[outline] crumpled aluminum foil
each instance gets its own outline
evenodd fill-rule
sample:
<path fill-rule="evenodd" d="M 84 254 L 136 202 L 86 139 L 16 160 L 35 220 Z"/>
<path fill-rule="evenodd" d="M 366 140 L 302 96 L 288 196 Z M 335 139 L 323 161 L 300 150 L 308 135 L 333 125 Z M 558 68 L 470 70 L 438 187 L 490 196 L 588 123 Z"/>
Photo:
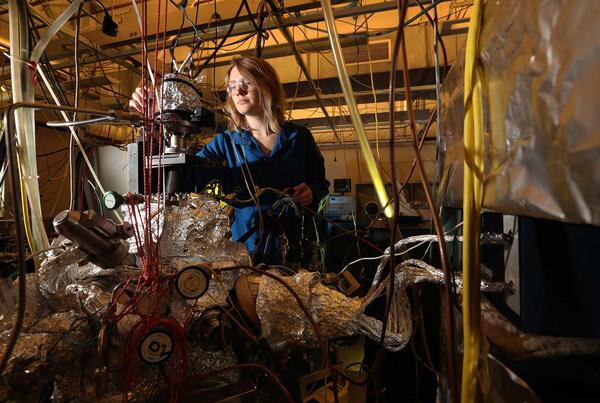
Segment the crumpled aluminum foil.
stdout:
<path fill-rule="evenodd" d="M 86 316 L 77 311 L 68 311 L 54 314 L 28 324 L 24 327 L 5 370 L 0 380 L 0 401 L 22 401 L 33 391 L 40 388 L 51 379 L 48 374 L 59 372 L 64 374 L 68 373 L 72 380 L 79 379 L 81 370 L 80 361 L 74 359 L 91 346 L 93 339 Z M 0 333 L 0 345 L 4 352 L 9 332 Z"/>
<path fill-rule="evenodd" d="M 484 88 L 484 155 L 485 159 L 483 208 L 515 215 L 524 215 L 577 223 L 600 225 L 600 116 L 595 107 L 600 101 L 600 54 L 597 50 L 600 44 L 600 25 L 596 22 L 600 11 L 600 2 L 593 0 L 500 0 L 485 3 L 480 43 L 480 55 L 487 84 Z M 442 204 L 457 207 L 462 206 L 464 59 L 455 63 L 445 80 L 442 93 L 441 146 L 442 160 L 439 196 Z"/>
<path fill-rule="evenodd" d="M 110 303 L 112 291 L 116 285 L 128 278 L 139 273 L 137 268 L 118 267 L 110 269 L 105 269 L 91 263 L 80 264 L 86 262 L 87 254 L 80 250 L 78 246 L 67 239 L 60 237 L 53 240 L 50 250 L 46 254 L 46 258 L 42 263 L 38 272 L 38 282 L 39 292 L 45 297 L 48 304 L 57 310 L 84 308 L 88 314 L 97 314 Z"/>
<path fill-rule="evenodd" d="M 198 106 L 203 104 L 202 98 L 202 94 L 199 83 L 184 75 L 175 73 L 169 73 L 164 76 L 162 87 L 163 94 L 162 97 L 162 106 L 164 110 L 176 110 L 180 111 L 193 112 Z"/>
<path fill-rule="evenodd" d="M 45 300 L 39 289 L 38 278 L 35 273 L 30 273 L 26 275 L 26 292 L 25 315 L 23 321 L 23 327 L 25 328 L 33 324 L 41 318 L 46 316 L 52 312 Z M 17 311 L 16 306 L 14 311 L 5 315 L 0 315 L 0 332 L 10 331 L 13 328 L 16 318 Z M 17 282 L 15 281 L 14 286 L 17 287 Z M 0 351 L 3 351 L 1 345 L 0 347 Z"/>
<path fill-rule="evenodd" d="M 514 361 L 538 358 L 546 358 L 566 356 L 600 355 L 600 340 L 577 337 L 558 337 L 529 334 L 522 332 L 516 327 L 486 299 L 482 298 L 481 310 L 482 322 L 482 330 L 491 343 L 499 348 Z"/>
<path fill-rule="evenodd" d="M 371 290 L 365 298 L 350 298 L 339 292 L 323 285 L 319 273 L 302 271 L 292 276 L 285 276 L 276 271 L 271 271 L 295 291 L 315 322 L 322 338 L 331 338 L 355 335 L 364 335 L 374 340 L 379 340 L 382 330 L 382 322 L 364 313 L 369 304 L 384 293 L 388 285 L 387 279 Z M 290 291 L 281 282 L 264 275 L 261 279 L 256 304 L 256 309 L 260 321 L 263 337 L 273 346 L 283 343 L 290 343 L 311 347 L 319 347 L 318 338 L 307 317 Z M 390 351 L 397 351 L 405 347 L 412 334 L 412 321 L 409 301 L 405 291 L 407 287 L 421 282 L 444 283 L 444 275 L 442 271 L 420 260 L 409 259 L 397 266 L 395 270 L 395 288 L 383 346 Z M 488 292 L 508 292 L 507 284 L 481 281 L 481 290 Z M 459 292 L 462 288 L 462 280 L 458 275 L 455 284 Z"/>
<path fill-rule="evenodd" d="M 112 300 L 112 293 L 116 285 L 140 272 L 136 267 L 122 267 L 104 269 L 89 263 L 85 264 L 86 254 L 67 240 L 59 239 L 54 242 L 37 274 L 28 275 L 25 324 L 14 353 L 9 360 L 6 374 L 0 383 L 0 401 L 31 398 L 50 379 L 55 379 L 54 401 L 123 401 L 121 388 L 122 374 L 113 369 L 123 367 L 124 338 L 116 331 L 111 339 L 109 358 L 112 371 L 106 371 L 95 352 L 102 312 Z M 162 270 L 164 274 L 174 273 L 188 266 L 201 264 L 211 269 L 250 264 L 251 260 L 244 246 L 229 240 L 229 220 L 216 199 L 201 196 L 184 198 L 176 205 L 166 207 L 156 214 L 158 203 L 152 204 L 155 234 L 160 240 Z M 212 272 L 208 292 L 196 301 L 183 299 L 174 289 L 164 295 L 169 319 L 175 320 L 182 325 L 192 311 L 199 313 L 209 306 L 216 304 L 224 304 L 239 275 L 239 271 Z M 191 375 L 236 364 L 233 352 L 204 352 L 197 343 L 190 341 L 187 346 Z M 164 387 L 163 377 L 154 366 L 143 373 L 139 384 L 125 397 L 129 401 L 149 401 L 158 388 Z M 0 350 L 4 350 L 14 322 L 14 316 L 0 321 Z M 233 381 L 238 380 L 238 374 L 234 370 L 224 376 Z M 72 330 L 73 322 L 79 330 Z"/>
<path fill-rule="evenodd" d="M 242 244 L 230 242 L 230 224 L 229 219 L 219 201 L 212 197 L 201 195 L 187 195 L 180 198 L 178 202 L 171 202 L 166 206 L 161 202 L 160 212 L 158 200 L 153 199 L 150 206 L 152 221 L 151 226 L 155 241 L 160 238 L 160 248 L 161 258 L 174 260 L 191 256 L 199 257 L 211 262 L 220 261 L 231 261 L 232 259 L 240 264 L 251 261 L 247 252 Z M 143 223 L 139 217 L 145 217 L 145 205 L 141 204 L 134 207 L 139 213 L 134 221 L 126 205 L 122 207 L 122 212 L 126 220 L 134 225 L 139 233 L 143 233 Z M 129 239 L 131 253 L 137 253 L 137 247 L 134 237 Z"/>
<path fill-rule="evenodd" d="M 439 284 L 443 284 L 445 280 L 443 271 L 432 266 L 418 259 L 408 259 L 396 266 L 395 273 L 395 283 L 400 289 L 404 289 L 409 286 L 425 282 Z M 484 292 L 492 292 L 496 293 L 509 292 L 513 291 L 510 285 L 500 282 L 493 282 L 485 280 L 480 280 L 480 290 Z M 454 279 L 453 283 L 458 293 L 462 292 L 463 280 L 460 273 L 454 273 Z M 387 284 L 387 279 L 380 283 L 378 287 L 385 287 Z M 372 290 L 371 293 L 376 293 L 377 288 Z"/>
<path fill-rule="evenodd" d="M 382 322 L 364 314 L 365 304 L 361 298 L 350 298 L 339 292 L 322 285 L 319 273 L 302 271 L 292 276 L 284 276 L 275 271 L 270 272 L 276 274 L 296 291 L 317 325 L 321 338 L 331 338 L 361 334 L 374 339 L 378 339 L 382 329 Z M 264 275 L 261 280 L 256 303 L 256 308 L 262 330 L 262 334 L 271 346 L 286 342 L 311 347 L 318 347 L 319 343 L 313 328 L 291 293 L 279 282 Z M 390 320 L 383 346 L 392 351 L 400 350 L 405 346 L 412 334 L 412 324 L 409 313 L 408 301 L 405 295 L 397 293 L 392 310 L 392 316 L 398 316 L 398 320 Z"/>
<path fill-rule="evenodd" d="M 418 235 L 416 236 L 407 237 L 398 241 L 394 246 L 394 250 L 397 252 L 401 252 L 401 247 L 413 243 L 437 242 L 439 238 L 435 235 Z M 487 244 L 499 244 L 510 245 L 512 242 L 512 236 L 506 234 L 488 233 L 482 233 L 480 237 L 480 241 L 482 245 Z M 379 283 L 381 275 L 390 258 L 390 247 L 387 247 L 379 264 L 373 279 L 371 287 L 376 287 Z M 444 242 L 451 242 L 455 241 L 462 242 L 462 236 L 452 235 L 444 235 Z"/>

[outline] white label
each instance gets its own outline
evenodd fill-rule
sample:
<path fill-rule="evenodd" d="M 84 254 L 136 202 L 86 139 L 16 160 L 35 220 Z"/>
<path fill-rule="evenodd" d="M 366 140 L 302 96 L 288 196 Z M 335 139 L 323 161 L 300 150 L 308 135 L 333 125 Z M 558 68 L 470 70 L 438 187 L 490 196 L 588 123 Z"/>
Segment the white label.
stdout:
<path fill-rule="evenodd" d="M 208 287 L 208 278 L 206 272 L 196 267 L 189 267 L 182 270 L 178 275 L 176 285 L 178 291 L 185 299 L 194 299 L 198 298 L 204 294 Z"/>
<path fill-rule="evenodd" d="M 140 354 L 142 359 L 146 362 L 152 364 L 160 363 L 169 358 L 173 350 L 173 340 L 170 335 L 162 331 L 154 331 L 156 332 L 149 333 L 143 340 L 140 346 Z"/>

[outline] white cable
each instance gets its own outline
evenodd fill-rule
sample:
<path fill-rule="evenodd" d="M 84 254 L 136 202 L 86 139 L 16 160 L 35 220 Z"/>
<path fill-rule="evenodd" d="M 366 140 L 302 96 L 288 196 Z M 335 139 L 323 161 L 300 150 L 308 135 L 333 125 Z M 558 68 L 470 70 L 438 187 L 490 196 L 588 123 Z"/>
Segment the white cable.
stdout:
<path fill-rule="evenodd" d="M 37 62 L 50 41 L 57 33 L 62 27 L 71 17 L 75 12 L 83 0 L 75 0 L 68 6 L 58 18 L 56 18 L 55 22 L 46 29 L 45 33 L 41 36 L 31 54 L 30 61 L 38 63 Z"/>
<path fill-rule="evenodd" d="M 24 192 L 22 200 L 16 202 L 23 204 L 23 210 L 30 213 L 25 224 L 29 233 L 28 242 L 33 253 L 48 248 L 49 243 L 42 213 L 36 153 L 36 135 L 34 110 L 30 108 L 14 109 L 14 132 L 17 149 L 17 164 L 19 168 L 19 180 Z M 27 70 L 31 67 L 28 40 L 26 9 L 28 3 L 16 0 L 8 0 L 9 18 L 10 66 L 13 103 L 27 102 L 33 102 L 35 97 L 35 90 L 31 72 Z M 36 266 L 39 266 L 39 260 L 36 260 Z"/>
<path fill-rule="evenodd" d="M 230 136 L 231 141 L 237 163 L 240 164 L 240 168 L 243 176 L 246 187 L 258 211 L 259 217 L 259 229 L 261 232 L 264 231 L 264 224 L 262 212 L 256 191 L 252 191 L 248 182 L 248 179 L 244 170 L 242 164 L 246 166 L 248 176 L 250 177 L 250 181 L 252 184 L 252 189 L 255 189 L 253 180 L 252 176 L 247 160 L 243 145 L 242 147 L 242 151 L 244 158 L 243 162 L 240 158 L 237 149 L 233 140 L 232 136 Z M 238 134 L 242 139 L 242 133 L 238 126 L 237 130 Z"/>
<path fill-rule="evenodd" d="M 87 156 L 78 136 L 77 135 L 73 127 L 69 125 L 69 129 L 72 137 L 76 142 L 78 146 L 87 165 L 88 169 L 95 181 L 102 194 L 106 193 L 92 165 Z M 48 89 L 54 101 L 58 106 L 62 106 L 57 96 L 40 66 L 37 64 L 37 70 L 39 75 Z M 114 213 L 120 223 L 123 223 L 123 220 L 119 212 L 115 210 Z M 62 116 L 65 121 L 70 121 L 65 111 L 60 111 Z"/>
<path fill-rule="evenodd" d="M 348 267 L 364 260 L 376 260 L 381 259 L 387 257 L 389 257 L 389 254 L 385 253 L 384 254 L 379 256 L 373 257 L 365 257 L 357 259 L 347 264 L 337 275 L 341 275 L 344 271 L 346 271 Z M 426 243 L 430 243 L 432 242 L 428 240 L 424 240 L 409 248 L 401 252 L 396 253 L 395 256 L 400 256 L 409 252 L 421 246 Z M 434 238 L 437 236 L 433 235 L 431 236 Z"/>

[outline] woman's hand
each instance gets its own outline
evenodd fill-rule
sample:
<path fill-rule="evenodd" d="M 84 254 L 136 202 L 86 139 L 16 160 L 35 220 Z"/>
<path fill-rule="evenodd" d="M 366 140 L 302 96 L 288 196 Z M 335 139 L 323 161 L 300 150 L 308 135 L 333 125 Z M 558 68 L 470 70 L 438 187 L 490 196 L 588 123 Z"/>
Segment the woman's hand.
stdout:
<path fill-rule="evenodd" d="M 138 113 L 142 115 L 144 114 L 143 106 L 144 98 L 145 102 L 151 105 L 154 97 L 154 93 L 148 91 L 144 88 L 138 86 L 133 93 L 130 101 L 129 102 L 129 109 L 131 112 Z M 159 110 L 159 106 L 157 102 L 155 106 L 155 111 Z"/>
<path fill-rule="evenodd" d="M 305 207 L 309 206 L 313 200 L 313 193 L 310 187 L 306 183 L 302 183 L 292 188 L 292 197 L 296 198 L 301 205 Z"/>

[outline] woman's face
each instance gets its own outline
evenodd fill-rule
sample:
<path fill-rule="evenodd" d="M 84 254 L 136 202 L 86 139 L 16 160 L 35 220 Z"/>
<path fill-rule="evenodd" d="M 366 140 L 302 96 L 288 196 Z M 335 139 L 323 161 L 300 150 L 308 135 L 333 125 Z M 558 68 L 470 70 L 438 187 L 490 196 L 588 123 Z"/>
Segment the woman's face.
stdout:
<path fill-rule="evenodd" d="M 248 78 L 241 75 L 237 67 L 234 67 L 230 73 L 228 85 L 227 84 L 229 95 L 231 97 L 239 114 L 250 116 L 262 116 L 262 107 L 260 104 L 259 94 L 258 89 L 254 82 Z"/>

